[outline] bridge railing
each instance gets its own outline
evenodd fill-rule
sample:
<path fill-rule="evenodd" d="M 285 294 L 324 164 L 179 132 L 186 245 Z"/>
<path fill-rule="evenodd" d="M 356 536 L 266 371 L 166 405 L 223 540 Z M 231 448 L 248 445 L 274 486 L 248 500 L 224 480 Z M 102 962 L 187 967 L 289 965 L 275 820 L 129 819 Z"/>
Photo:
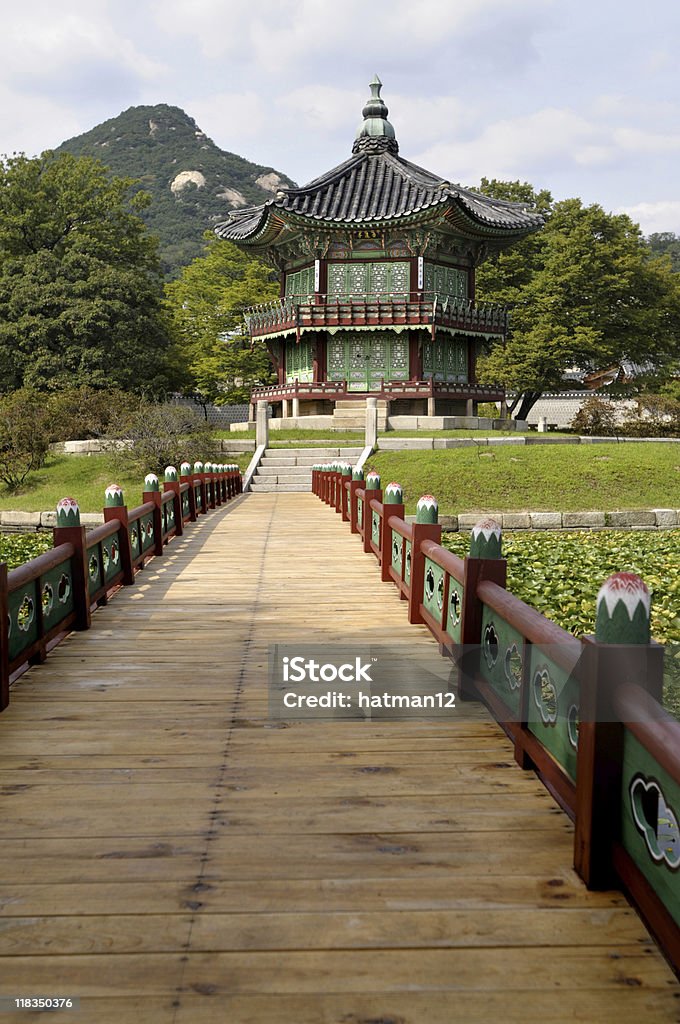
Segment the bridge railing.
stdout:
<path fill-rule="evenodd" d="M 88 532 L 81 524 L 78 503 L 69 497 L 58 503 L 53 549 L 8 572 L 6 563 L 0 563 L 0 711 L 9 706 L 10 683 L 30 665 L 43 662 L 49 650 L 70 631 L 89 629 L 93 609 L 106 603 L 119 587 L 133 584 L 136 575 L 151 557 L 162 555 L 167 544 L 200 515 L 218 507 L 242 492 L 242 478 L 237 466 L 196 463 L 193 467 L 184 463 L 179 477 L 175 467 L 167 467 L 163 492 L 154 473 L 146 477 L 142 505 L 128 511 L 120 486 L 112 485 L 105 491 L 104 524 Z"/>
<path fill-rule="evenodd" d="M 462 559 L 442 547 L 437 502 L 430 494 L 419 500 L 415 522 L 405 522 L 402 489 L 395 483 L 380 489 L 380 477 L 369 473 L 364 484 L 343 478 L 352 500 L 350 526 L 380 565 L 381 579 L 395 584 L 407 605 L 409 622 L 426 624 L 443 653 L 455 662 L 459 700 L 482 700 L 513 742 L 516 762 L 524 769 L 532 769 L 574 822 L 574 867 L 590 889 L 621 887 L 628 892 L 676 970 L 680 969 L 680 724 L 662 706 L 664 649 L 650 638 L 650 595 L 643 581 L 630 573 L 617 573 L 605 582 L 598 595 L 594 636 L 575 637 L 508 592 L 500 526 L 491 519 L 483 519 L 472 529 L 469 555 Z M 337 465 L 314 467 L 312 489 L 319 497 L 329 493 L 329 479 L 341 476 Z"/>

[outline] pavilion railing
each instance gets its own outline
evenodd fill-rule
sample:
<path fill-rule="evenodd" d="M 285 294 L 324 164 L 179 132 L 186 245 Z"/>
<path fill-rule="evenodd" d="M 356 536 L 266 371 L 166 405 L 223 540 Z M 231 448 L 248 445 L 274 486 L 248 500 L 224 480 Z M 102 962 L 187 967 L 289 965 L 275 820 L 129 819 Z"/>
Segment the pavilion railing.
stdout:
<path fill-rule="evenodd" d="M 44 662 L 49 650 L 71 631 L 89 629 L 93 609 L 106 603 L 119 587 L 132 585 L 150 557 L 162 555 L 170 539 L 183 534 L 187 525 L 203 514 L 222 505 L 242 492 L 242 476 L 237 466 L 196 463 L 193 468 L 183 463 L 181 477 L 173 467 L 167 467 L 163 492 L 155 475 L 146 476 L 142 505 L 129 511 L 124 503 L 122 490 L 114 485 L 107 489 L 103 524 L 88 532 L 81 524 L 77 502 L 65 498 L 57 507 L 57 525 L 53 532 L 53 549 L 8 572 L 6 563 L 0 563 L 0 712 L 8 706 L 10 699 L 10 683 L 31 665 Z"/>
<path fill-rule="evenodd" d="M 282 331 L 342 326 L 399 325 L 451 327 L 466 331 L 502 334 L 506 333 L 508 320 L 506 308 L 490 304 L 477 304 L 472 300 L 429 292 L 411 293 L 360 293 L 342 296 L 318 293 L 314 296 L 290 296 L 248 308 L 244 314 L 248 332 L 254 337 Z"/>
<path fill-rule="evenodd" d="M 383 581 L 394 583 L 406 604 L 409 622 L 426 624 L 443 653 L 455 662 L 458 700 L 482 700 L 513 742 L 516 762 L 524 769 L 532 769 L 574 822 L 574 867 L 590 889 L 625 888 L 677 972 L 680 968 L 680 724 L 662 706 L 664 648 L 649 638 L 649 594 L 641 579 L 629 573 L 617 573 L 604 584 L 598 597 L 595 635 L 577 639 L 506 590 L 506 562 L 501 556 L 501 530 L 492 520 L 482 520 L 472 531 L 469 557 L 461 558 L 443 548 L 435 498 L 421 498 L 415 523 L 405 521 L 402 491 L 397 483 L 382 488 L 378 474 L 363 475 L 345 462 L 312 467 L 312 491 L 340 514 L 362 541 L 363 550 L 375 557 Z"/>

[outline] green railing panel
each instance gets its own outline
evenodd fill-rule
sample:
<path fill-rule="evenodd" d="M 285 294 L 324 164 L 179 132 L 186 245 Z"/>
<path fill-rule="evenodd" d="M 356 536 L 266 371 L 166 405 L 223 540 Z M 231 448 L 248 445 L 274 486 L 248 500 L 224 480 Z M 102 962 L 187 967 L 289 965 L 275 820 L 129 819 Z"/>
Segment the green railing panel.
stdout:
<path fill-rule="evenodd" d="M 363 501 L 360 497 L 357 500 L 357 521 L 356 523 L 357 527 L 361 528 L 363 521 Z"/>
<path fill-rule="evenodd" d="M 574 782 L 576 778 L 578 731 L 579 683 L 568 670 L 558 665 L 538 646 L 531 646 L 527 723 L 528 728 L 559 763 Z"/>
<path fill-rule="evenodd" d="M 404 581 L 410 588 L 411 578 L 412 556 L 412 541 L 407 539 L 405 542 L 404 551 Z"/>
<path fill-rule="evenodd" d="M 451 638 L 453 642 L 458 644 L 461 642 L 462 628 L 462 612 L 464 588 L 462 584 L 453 577 L 449 575 L 449 592 L 445 630 Z"/>
<path fill-rule="evenodd" d="M 175 506 L 174 499 L 164 502 L 162 506 L 163 516 L 163 532 L 166 533 L 175 528 Z"/>
<path fill-rule="evenodd" d="M 147 513 L 140 518 L 140 528 L 142 543 L 142 551 L 146 552 L 154 546 L 154 532 L 153 513 Z"/>
<path fill-rule="evenodd" d="M 380 545 L 381 519 L 377 511 L 372 510 L 371 527 L 371 539 L 376 546 Z"/>
<path fill-rule="evenodd" d="M 8 606 L 9 622 L 8 626 L 9 638 L 9 656 L 10 662 L 38 639 L 36 599 L 36 581 L 31 582 L 10 594 L 8 598 Z"/>
<path fill-rule="evenodd" d="M 391 566 L 400 577 L 402 572 L 404 538 L 396 531 L 392 530 L 391 535 L 392 539 L 391 544 Z"/>
<path fill-rule="evenodd" d="M 139 521 L 134 521 L 128 528 L 129 532 L 132 556 L 133 560 L 137 558 L 141 553 L 140 526 Z"/>
<path fill-rule="evenodd" d="M 61 622 L 74 611 L 73 586 L 73 574 L 72 560 L 69 558 L 59 565 L 40 576 L 40 592 L 41 596 L 44 631 L 48 631 Z"/>
<path fill-rule="evenodd" d="M 515 715 L 519 715 L 520 705 L 520 694 L 523 664 L 523 636 L 492 609 L 483 604 L 482 613 L 482 639 L 479 663 L 481 675 Z"/>
<path fill-rule="evenodd" d="M 182 512 L 184 518 L 190 515 L 190 501 L 188 496 L 188 492 L 184 491 L 181 496 L 182 504 Z"/>
<path fill-rule="evenodd" d="M 437 622 L 442 622 L 443 618 L 445 575 L 444 569 L 428 558 L 425 559 L 423 590 L 423 604 L 427 610 Z"/>
<path fill-rule="evenodd" d="M 195 497 L 195 504 L 197 510 L 202 510 L 203 506 L 202 497 L 202 491 L 200 485 L 196 485 L 194 489 Z"/>
<path fill-rule="evenodd" d="M 99 551 L 99 545 L 95 544 L 90 548 L 88 548 L 86 553 L 87 561 L 87 567 L 88 589 L 89 594 L 93 594 L 103 585 L 104 573 Z"/>
<path fill-rule="evenodd" d="M 103 551 L 104 579 L 107 583 L 115 577 L 121 570 L 120 543 L 117 535 L 113 535 L 105 540 L 102 545 Z"/>
<path fill-rule="evenodd" d="M 680 842 L 679 827 L 680 805 L 680 787 L 628 730 L 624 730 L 622 786 L 621 794 L 622 806 L 622 844 L 675 921 L 680 926 Z"/>

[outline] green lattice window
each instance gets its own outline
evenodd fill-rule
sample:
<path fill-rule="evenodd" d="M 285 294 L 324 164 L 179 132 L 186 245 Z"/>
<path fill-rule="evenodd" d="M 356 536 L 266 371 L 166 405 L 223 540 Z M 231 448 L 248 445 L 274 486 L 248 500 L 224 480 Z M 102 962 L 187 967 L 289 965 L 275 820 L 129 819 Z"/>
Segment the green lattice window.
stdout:
<path fill-rule="evenodd" d="M 410 287 L 410 268 L 408 262 L 360 263 L 332 263 L 328 267 L 328 298 L 350 297 L 361 298 L 368 296 L 394 296 L 401 297 L 408 294 Z"/>
<path fill-rule="evenodd" d="M 429 339 L 423 342 L 422 354 L 423 358 L 423 373 L 426 378 L 433 378 L 438 381 L 457 382 L 467 382 L 468 376 L 468 349 L 466 340 L 439 336 L 434 343 Z"/>
<path fill-rule="evenodd" d="M 292 384 L 296 379 L 300 382 L 311 382 L 313 378 L 313 368 L 311 342 L 303 339 L 298 343 L 290 339 L 286 343 L 286 381 Z"/>
<path fill-rule="evenodd" d="M 349 390 L 360 391 L 371 390 L 379 386 L 382 380 L 408 381 L 409 375 L 409 347 L 406 333 L 395 335 L 385 332 L 356 331 L 352 332 L 339 332 L 329 338 L 327 346 L 329 380 L 347 380 Z"/>
<path fill-rule="evenodd" d="M 298 271 L 286 274 L 286 287 L 285 292 L 286 296 L 293 296 L 304 299 L 310 299 L 314 294 L 314 266 L 309 266 Z"/>
<path fill-rule="evenodd" d="M 468 295 L 468 276 L 467 271 L 438 264 L 434 264 L 426 262 L 424 266 L 424 288 L 427 293 L 436 293 L 440 300 L 444 301 L 447 297 L 451 300 L 467 299 Z"/>

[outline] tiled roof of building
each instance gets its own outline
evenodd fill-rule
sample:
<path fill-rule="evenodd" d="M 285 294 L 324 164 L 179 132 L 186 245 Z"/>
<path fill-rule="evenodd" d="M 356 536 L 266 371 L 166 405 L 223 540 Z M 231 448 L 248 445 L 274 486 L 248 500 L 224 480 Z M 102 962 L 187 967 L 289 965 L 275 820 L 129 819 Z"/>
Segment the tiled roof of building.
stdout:
<path fill-rule="evenodd" d="M 393 129 L 386 117 L 387 109 L 379 96 L 380 84 L 376 77 L 371 85 L 373 95 L 364 109 L 364 121 L 357 134 L 352 157 L 304 186 L 281 190 L 263 205 L 234 211 L 225 222 L 215 227 L 218 237 L 235 242 L 254 242 L 272 229 L 272 218 L 284 221 L 291 215 L 332 227 L 355 226 L 405 219 L 425 211 L 437 212 L 453 226 L 479 237 L 504 235 L 521 236 L 543 226 L 543 216 L 523 204 L 494 199 L 454 184 L 400 157 Z"/>

